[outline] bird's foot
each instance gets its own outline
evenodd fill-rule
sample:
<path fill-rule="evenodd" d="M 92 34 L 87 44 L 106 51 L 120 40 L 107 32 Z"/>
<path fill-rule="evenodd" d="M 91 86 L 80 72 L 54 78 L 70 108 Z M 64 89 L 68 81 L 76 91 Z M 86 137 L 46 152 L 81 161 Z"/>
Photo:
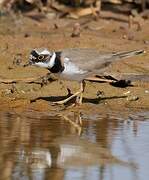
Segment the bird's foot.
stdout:
<path fill-rule="evenodd" d="M 81 92 L 79 91 L 69 97 L 65 99 L 60 101 L 52 102 L 53 105 L 59 104 L 57 105 L 63 105 L 74 98 L 78 96 Z M 79 99 L 79 101 L 80 101 L 80 100 Z"/>

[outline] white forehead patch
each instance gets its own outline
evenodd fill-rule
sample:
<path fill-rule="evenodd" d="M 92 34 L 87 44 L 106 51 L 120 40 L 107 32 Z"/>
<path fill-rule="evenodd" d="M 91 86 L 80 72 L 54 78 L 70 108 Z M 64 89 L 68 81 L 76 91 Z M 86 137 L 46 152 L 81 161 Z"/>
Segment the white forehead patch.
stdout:
<path fill-rule="evenodd" d="M 37 53 L 37 54 L 41 55 L 39 54 L 45 55 L 49 54 L 50 55 L 53 53 L 49 51 L 49 50 L 45 48 L 43 49 L 34 49 Z"/>
<path fill-rule="evenodd" d="M 45 49 L 40 53 L 44 55 L 45 54 L 53 54 L 51 52 L 46 49 Z"/>

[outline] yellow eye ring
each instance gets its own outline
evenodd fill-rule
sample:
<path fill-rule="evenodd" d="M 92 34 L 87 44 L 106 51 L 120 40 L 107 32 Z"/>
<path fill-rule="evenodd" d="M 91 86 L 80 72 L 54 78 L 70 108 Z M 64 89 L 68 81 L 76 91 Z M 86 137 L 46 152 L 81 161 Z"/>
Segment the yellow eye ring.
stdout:
<path fill-rule="evenodd" d="M 44 59 L 44 55 L 39 55 L 38 58 L 39 62 L 40 61 Z"/>

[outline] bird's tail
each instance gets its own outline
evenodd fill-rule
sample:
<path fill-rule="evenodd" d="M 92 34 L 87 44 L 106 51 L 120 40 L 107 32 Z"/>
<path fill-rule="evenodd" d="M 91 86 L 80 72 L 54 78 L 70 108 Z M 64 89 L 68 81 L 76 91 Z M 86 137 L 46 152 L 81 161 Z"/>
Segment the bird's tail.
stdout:
<path fill-rule="evenodd" d="M 113 59 L 114 59 L 117 60 L 115 59 L 119 60 L 123 58 L 127 58 L 141 54 L 145 53 L 145 50 L 133 50 L 135 51 L 122 52 L 113 54 Z"/>

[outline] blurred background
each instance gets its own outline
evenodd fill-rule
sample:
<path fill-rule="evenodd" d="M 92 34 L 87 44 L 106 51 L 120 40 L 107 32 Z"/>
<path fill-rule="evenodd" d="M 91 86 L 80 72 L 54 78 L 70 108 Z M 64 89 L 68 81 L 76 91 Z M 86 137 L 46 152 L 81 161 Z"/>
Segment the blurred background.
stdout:
<path fill-rule="evenodd" d="M 36 10 L 46 16 L 56 16 L 61 17 L 68 16 L 72 18 L 79 18 L 83 16 L 90 15 L 94 16 L 94 18 L 97 18 L 103 10 L 109 9 L 112 11 L 118 12 L 122 12 L 128 15 L 132 15 L 135 16 L 139 13 L 146 11 L 149 5 L 149 1 L 147 0 L 0 0 L 0 7 L 1 15 L 10 13 L 10 11 L 17 12 L 15 13 L 22 12 L 20 13 Z M 148 14 L 147 11 L 144 16 Z"/>

